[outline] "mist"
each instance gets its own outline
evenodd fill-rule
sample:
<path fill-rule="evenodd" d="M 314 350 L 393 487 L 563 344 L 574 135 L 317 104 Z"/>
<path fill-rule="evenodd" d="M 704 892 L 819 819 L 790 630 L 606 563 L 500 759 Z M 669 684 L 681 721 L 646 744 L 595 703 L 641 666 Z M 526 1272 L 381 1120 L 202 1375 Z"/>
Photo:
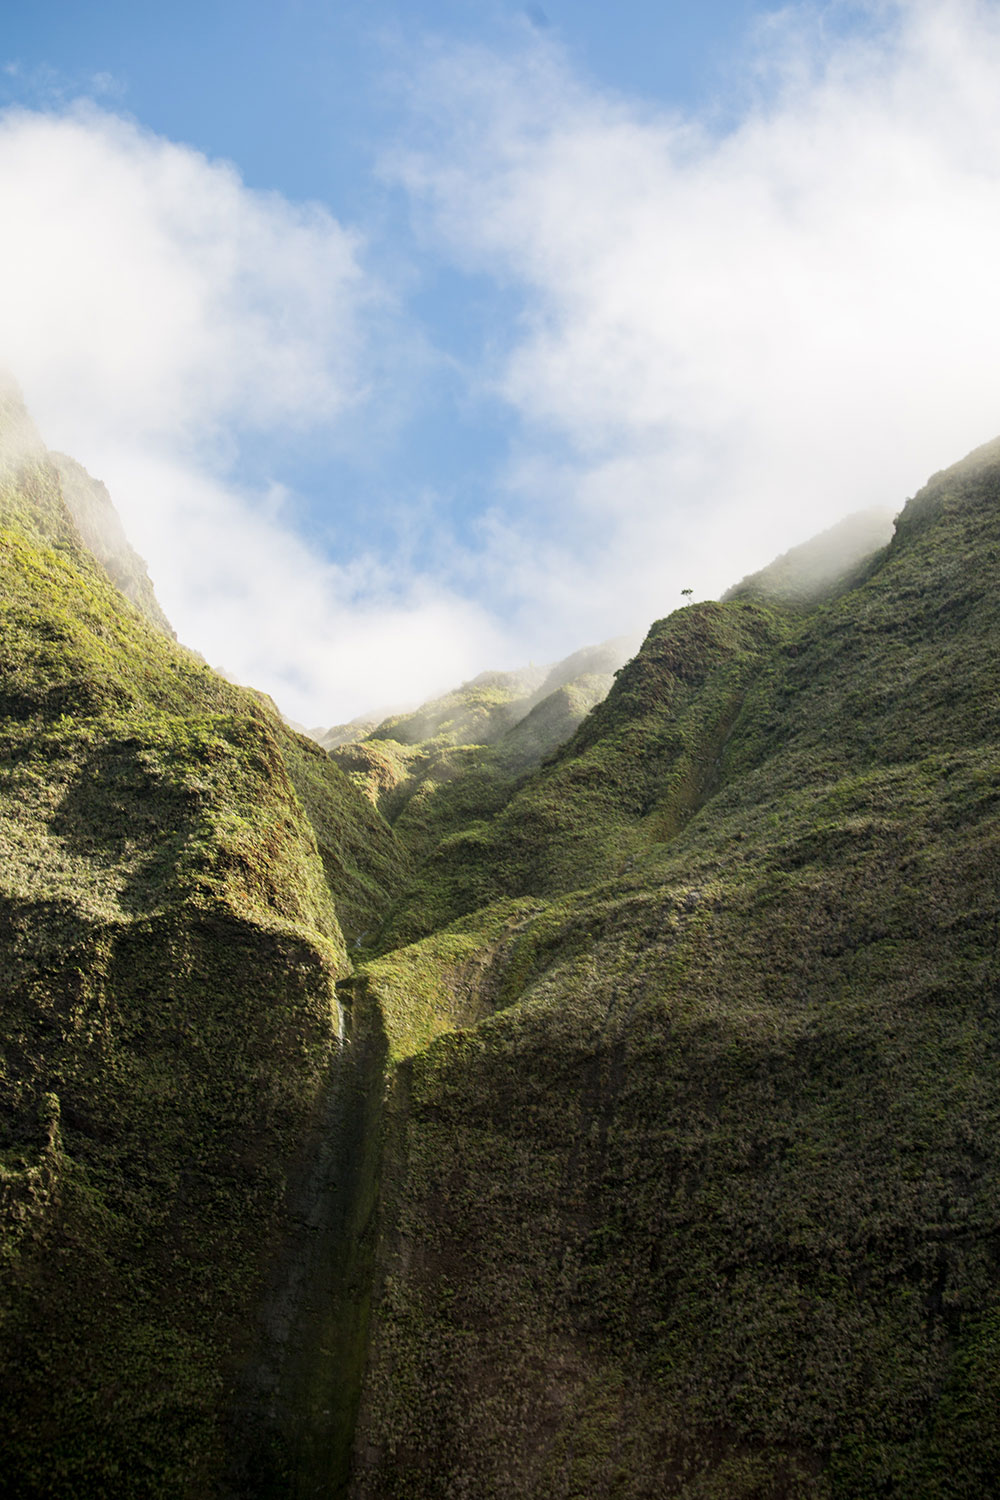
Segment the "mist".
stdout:
<path fill-rule="evenodd" d="M 393 281 L 378 226 L 342 223 L 330 209 L 248 189 L 237 171 L 93 105 L 0 115 L 0 180 L 9 232 L 0 241 L 0 362 L 14 372 L 47 445 L 71 453 L 107 484 L 179 636 L 233 676 L 270 692 L 291 717 L 310 724 L 341 722 L 377 704 L 414 702 L 486 668 L 550 659 L 670 612 L 686 588 L 710 597 L 853 510 L 902 504 L 928 476 L 1000 431 L 994 332 L 1000 313 L 1000 13 L 994 4 L 922 0 L 857 7 L 870 24 L 845 30 L 822 25 L 846 7 L 784 7 L 761 26 L 717 109 L 698 118 L 611 93 L 573 71 L 554 28 L 523 37 L 506 54 L 431 42 L 409 69 L 406 129 L 384 144 L 377 192 L 404 197 L 409 215 L 391 254 L 410 269 Z M 406 475 L 407 401 L 441 355 L 440 334 L 409 290 L 441 267 L 517 305 L 503 335 L 462 356 L 460 377 L 507 433 L 502 459 L 484 459 L 486 500 L 458 527 L 432 484 L 421 481 L 418 521 L 441 539 L 429 563 L 383 541 L 418 490 L 355 486 L 328 496 L 329 526 L 304 525 L 302 499 L 284 482 L 278 458 L 248 484 L 242 455 L 327 433 L 362 446 L 385 442 L 387 411 L 397 408 L 398 475 Z M 363 523 L 372 546 L 337 541 Z"/>

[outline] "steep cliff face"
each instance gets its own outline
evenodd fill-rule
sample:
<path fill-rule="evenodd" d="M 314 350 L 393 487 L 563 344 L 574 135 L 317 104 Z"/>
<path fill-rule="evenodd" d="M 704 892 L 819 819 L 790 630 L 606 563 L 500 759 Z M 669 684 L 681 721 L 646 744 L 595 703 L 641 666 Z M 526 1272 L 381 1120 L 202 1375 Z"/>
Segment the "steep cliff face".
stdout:
<path fill-rule="evenodd" d="M 334 984 L 349 968 L 337 906 L 360 923 L 374 920 L 403 869 L 390 832 L 317 747 L 290 734 L 266 702 L 223 682 L 125 600 L 84 544 L 65 501 L 60 467 L 46 454 L 14 392 L 5 392 L 0 431 L 0 945 L 3 954 L 0 1024 L 0 1406 L 4 1436 L 3 1492 L 18 1496 L 222 1494 L 250 1429 L 269 1431 L 260 1459 L 281 1476 L 288 1428 L 282 1395 L 310 1298 L 295 1291 L 305 1150 L 314 1144 L 340 1060 L 340 1013 Z M 279 1305 L 285 1323 L 281 1337 L 254 1329 L 259 1312 Z M 330 1202 L 306 1204 L 321 1226 Z"/>
<path fill-rule="evenodd" d="M 719 601 L 658 621 L 604 698 L 593 658 L 570 660 L 558 680 L 478 681 L 418 713 L 371 726 L 336 758 L 285 727 L 266 700 L 220 680 L 117 589 L 67 502 L 80 473 L 48 454 L 13 391 L 0 392 L 0 1357 L 5 1492 L 17 1496 L 351 1496 L 357 1499 L 869 1500 L 876 1495 L 971 1500 L 996 1493 L 1000 1459 L 1000 948 L 1000 443 L 937 476 L 903 511 L 890 544 L 864 526 L 830 571 L 831 541 L 790 554 Z"/>
<path fill-rule="evenodd" d="M 355 1497 L 592 1497 L 970 1497 L 996 1493 L 1000 1276 L 1000 959 L 997 918 L 1000 868 L 1000 444 L 934 479 L 904 510 L 891 545 L 814 607 L 745 597 L 682 611 L 655 628 L 604 704 L 499 815 L 442 846 L 388 929 L 428 933 L 366 968 L 399 1060 L 389 1100 L 379 1300 L 356 1450 Z"/>

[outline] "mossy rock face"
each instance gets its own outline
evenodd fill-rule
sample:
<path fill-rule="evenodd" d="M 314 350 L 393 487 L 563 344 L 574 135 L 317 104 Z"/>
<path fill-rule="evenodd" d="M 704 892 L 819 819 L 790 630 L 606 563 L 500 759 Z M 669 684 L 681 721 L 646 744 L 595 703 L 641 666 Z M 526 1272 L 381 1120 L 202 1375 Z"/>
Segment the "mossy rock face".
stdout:
<path fill-rule="evenodd" d="M 222 681 L 124 599 L 83 544 L 63 499 L 59 476 L 13 397 L 8 397 L 0 492 L 0 1265 L 0 1418 L 4 1432 L 3 1492 L 13 1496 L 192 1496 L 226 1493 L 249 1431 L 273 1419 L 311 1300 L 297 1256 L 304 1212 L 322 1229 L 332 1211 L 327 1200 L 302 1203 L 303 1153 L 313 1148 L 341 1062 L 341 1016 L 335 984 L 349 969 L 339 907 L 349 930 L 377 924 L 406 864 L 389 829 L 317 747 L 287 731 L 266 701 Z"/>
<path fill-rule="evenodd" d="M 975 1500 L 997 1494 L 1000 1313 L 1000 1045 L 997 895 L 1000 866 L 1000 444 L 937 476 L 904 510 L 888 548 L 830 571 L 828 543 L 790 555 L 719 602 L 691 606 L 658 623 L 604 698 L 606 662 L 587 652 L 544 681 L 485 676 L 416 716 L 399 716 L 328 756 L 282 724 L 266 699 L 224 683 L 126 600 L 82 541 L 55 466 L 12 392 L 0 391 L 0 1388 L 5 1492 L 21 1498 L 352 1494 L 358 1500 L 592 1500 L 873 1500 Z"/>
<path fill-rule="evenodd" d="M 5 1478 L 9 1494 L 211 1494 L 228 1464 L 226 1427 L 240 1370 L 254 1353 L 248 1309 L 260 1301 L 269 1252 L 286 1229 L 285 1181 L 321 1091 L 337 1035 L 331 1000 L 336 958 L 302 936 L 199 907 L 96 930 L 88 925 L 73 948 L 42 963 L 28 960 L 4 996 L 8 1067 L 17 1061 L 17 1083 L 4 1089 L 4 1183 L 7 1199 L 3 1279 Z M 4 913 L 5 952 L 13 929 L 49 924 L 52 911 L 22 908 Z"/>
<path fill-rule="evenodd" d="M 450 1030 L 427 1042 L 409 1017 L 389 1111 L 380 1297 L 356 1451 L 357 1497 L 501 1496 L 854 1500 L 886 1495 L 971 1500 L 997 1494 L 995 1344 L 1000 1308 L 1000 1046 L 997 894 L 1000 865 L 1000 454 L 989 448 L 932 481 L 904 512 L 891 545 L 845 592 L 831 589 L 818 607 L 775 610 L 748 597 L 683 611 L 657 626 L 606 702 L 506 806 L 439 849 L 423 892 L 411 892 L 393 919 L 402 935 L 465 917 L 366 968 L 387 1016 L 398 1015 L 403 973 L 423 1015 L 454 1010 Z M 457 1007 L 470 977 L 494 1013 L 470 1025 Z"/>

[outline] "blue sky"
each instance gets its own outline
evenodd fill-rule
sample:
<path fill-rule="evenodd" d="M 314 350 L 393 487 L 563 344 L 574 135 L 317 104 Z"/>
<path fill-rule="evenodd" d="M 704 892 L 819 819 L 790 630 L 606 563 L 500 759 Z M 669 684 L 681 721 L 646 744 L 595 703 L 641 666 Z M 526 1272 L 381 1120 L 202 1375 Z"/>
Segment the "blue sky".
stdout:
<path fill-rule="evenodd" d="M 37 1 L 7 14 L 0 43 L 0 186 L 19 235 L 0 250 L 0 347 L 51 446 L 67 448 L 108 483 L 183 639 L 311 725 L 423 696 L 486 667 L 550 658 L 670 611 L 688 586 L 705 596 L 860 505 L 898 506 L 926 475 L 1000 429 L 993 353 L 1000 151 L 998 6 L 972 0 L 769 7 L 740 0 L 704 4 L 502 3 L 183 3 L 165 7 Z"/>
<path fill-rule="evenodd" d="M 361 227 L 369 237 L 369 258 L 405 300 L 418 332 L 458 366 L 449 365 L 408 395 L 405 430 L 346 454 L 328 434 L 295 432 L 279 454 L 280 434 L 269 433 L 265 446 L 246 433 L 237 474 L 250 484 L 263 467 L 294 487 L 301 501 L 299 525 L 318 547 L 328 543 L 332 519 L 340 546 L 365 547 L 372 511 L 412 501 L 414 490 L 435 490 L 436 509 L 467 542 L 511 438 L 511 415 L 501 404 L 472 397 L 463 370 L 519 311 L 518 291 L 460 271 L 413 239 L 408 202 L 379 175 L 383 154 L 411 128 L 405 75 L 412 57 L 441 45 L 484 45 L 504 55 L 537 41 L 557 43 L 580 71 L 621 92 L 693 107 L 725 108 L 729 71 L 761 6 L 740 0 L 704 5 L 569 3 L 523 5 L 494 0 L 395 6 L 372 0 L 255 0 L 251 3 L 183 3 L 171 6 L 42 2 L 21 8 L 4 29 L 3 48 L 9 71 L 0 81 L 5 100 L 58 109 L 78 95 L 95 97 L 107 107 L 126 113 L 157 134 L 234 163 L 247 186 L 326 204 L 339 220 Z M 364 496 L 367 506 L 330 503 L 330 489 Z"/>
<path fill-rule="evenodd" d="M 508 49 L 534 34 L 558 39 L 574 65 L 602 84 L 632 94 L 697 106 L 726 88 L 728 66 L 737 59 L 754 18 L 769 8 L 748 0 L 715 0 L 705 4 L 624 3 L 612 8 L 601 0 L 553 0 L 546 6 L 502 0 L 456 0 L 452 3 L 392 5 L 375 0 L 249 0 L 244 3 L 182 1 L 170 7 L 80 0 L 41 0 L 9 10 L 4 22 L 4 60 L 20 65 L 21 76 L 7 81 L 6 98 L 50 103 L 53 95 L 93 91 L 94 80 L 152 130 L 237 162 L 248 185 L 326 201 L 355 218 L 371 208 L 373 167 L 387 135 L 402 124 L 391 73 L 430 38 Z"/>

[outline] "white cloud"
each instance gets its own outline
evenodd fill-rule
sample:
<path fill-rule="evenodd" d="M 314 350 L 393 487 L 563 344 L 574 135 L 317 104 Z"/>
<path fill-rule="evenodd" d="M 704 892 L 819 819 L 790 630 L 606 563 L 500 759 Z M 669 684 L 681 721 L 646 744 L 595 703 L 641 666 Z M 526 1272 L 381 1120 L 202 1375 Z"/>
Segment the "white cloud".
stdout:
<path fill-rule="evenodd" d="M 373 294 L 358 263 L 358 241 L 319 207 L 294 207 L 278 196 L 248 192 L 232 167 L 148 134 L 114 116 L 89 108 L 61 116 L 8 111 L 0 125 L 0 181 L 9 233 L 3 236 L 4 346 L 26 385 L 40 384 L 45 402 L 69 410 L 84 433 L 120 430 L 128 420 L 145 436 L 202 439 L 214 425 L 239 419 L 265 423 L 335 414 L 355 393 L 359 306 Z"/>
<path fill-rule="evenodd" d="M 786 7 L 766 21 L 728 127 L 607 94 L 575 77 L 547 32 L 516 56 L 442 50 L 423 67 L 409 56 L 416 117 L 389 170 L 409 188 L 419 224 L 416 243 L 374 248 L 411 289 L 442 256 L 475 275 L 475 298 L 499 294 L 486 348 L 466 371 L 484 412 L 484 389 L 521 419 L 490 510 L 470 519 L 453 493 L 440 503 L 428 457 L 390 500 L 384 475 L 331 503 L 330 534 L 348 506 L 362 507 L 373 544 L 363 557 L 320 557 L 296 531 L 297 502 L 266 472 L 252 490 L 234 479 L 264 435 L 332 431 L 375 453 L 403 397 L 386 373 L 416 328 L 371 275 L 372 250 L 323 208 L 248 190 L 235 170 L 96 108 L 0 115 L 0 359 L 18 378 L 44 436 L 107 482 L 181 637 L 237 676 L 271 692 L 295 718 L 327 723 L 381 703 L 421 698 L 483 668 L 548 658 L 668 612 L 684 587 L 710 594 L 856 507 L 900 503 L 927 475 L 1000 430 L 996 332 L 1000 319 L 1000 5 L 991 0 L 872 1 L 864 28 L 843 33 L 844 6 Z M 494 342 L 514 289 L 522 308 Z M 433 411 L 447 443 L 447 409 Z"/>
<path fill-rule="evenodd" d="M 1000 13 L 996 4 L 959 0 L 868 5 L 867 27 L 836 39 L 844 7 L 786 7 L 764 27 L 742 117 L 722 135 L 680 116 L 601 93 L 573 77 L 556 49 L 543 46 L 510 61 L 468 50 L 440 54 L 421 81 L 416 101 L 424 144 L 394 157 L 388 170 L 414 194 L 425 234 L 468 270 L 514 281 L 524 289 L 524 316 L 493 372 L 497 388 L 525 419 L 524 452 L 509 481 L 527 516 L 530 498 L 548 518 L 546 539 L 532 545 L 532 523 L 497 521 L 497 559 L 502 567 L 520 566 L 523 592 L 591 636 L 636 608 L 648 617 L 672 608 L 682 585 L 711 593 L 852 509 L 878 503 L 897 506 L 932 471 L 1000 431 L 997 337 L 1000 320 Z"/>
<path fill-rule="evenodd" d="M 361 240 L 322 208 L 248 190 L 234 168 L 154 136 L 115 116 L 86 105 L 62 114 L 9 111 L 0 118 L 0 190 L 5 228 L 0 240 L 0 360 L 16 375 L 47 444 L 71 453 L 108 484 L 135 546 L 149 559 L 158 593 L 181 638 L 243 680 L 273 693 L 286 711 L 312 722 L 346 716 L 378 702 L 416 699 L 476 669 L 496 642 L 484 612 L 415 577 L 391 577 L 365 558 L 338 568 L 309 551 L 268 493 L 250 493 L 232 480 L 242 435 L 364 422 L 376 341 L 396 332 L 384 294 L 364 267 Z"/>
<path fill-rule="evenodd" d="M 158 594 L 173 621 L 181 608 L 190 623 L 189 642 L 233 679 L 270 691 L 285 711 L 309 726 L 339 722 L 367 709 L 412 704 L 469 676 L 502 647 L 496 631 L 482 610 L 417 576 L 402 581 L 372 558 L 362 557 L 342 565 L 323 560 L 281 520 L 280 497 L 244 493 L 145 447 L 129 449 L 118 443 L 112 457 L 121 494 L 143 496 L 146 547 L 151 557 L 168 558 L 182 550 L 177 599 L 156 579 Z"/>

